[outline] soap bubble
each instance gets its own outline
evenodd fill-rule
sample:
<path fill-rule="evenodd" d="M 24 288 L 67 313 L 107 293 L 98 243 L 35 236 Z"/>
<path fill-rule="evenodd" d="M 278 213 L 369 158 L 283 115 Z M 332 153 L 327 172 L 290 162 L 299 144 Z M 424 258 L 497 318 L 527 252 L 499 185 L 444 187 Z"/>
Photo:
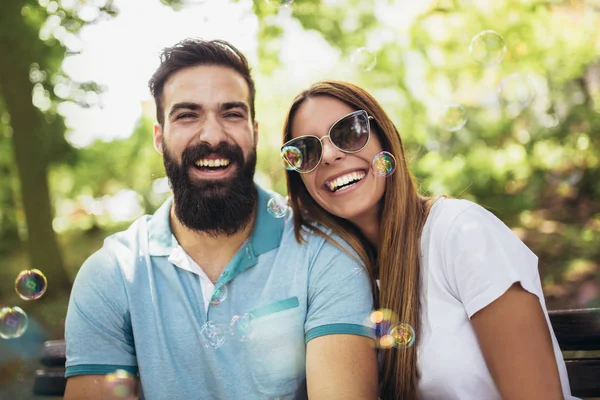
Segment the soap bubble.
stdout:
<path fill-rule="evenodd" d="M 0 338 L 7 339 L 12 339 L 21 337 L 25 332 L 28 326 L 28 316 L 20 307 L 16 306 L 14 307 L 3 307 L 0 311 Z"/>
<path fill-rule="evenodd" d="M 15 281 L 15 292 L 24 300 L 34 300 L 38 299 L 46 292 L 47 286 L 47 280 L 44 274 L 39 269 L 23 270 L 19 273 Z"/>
<path fill-rule="evenodd" d="M 270 214 L 276 218 L 282 218 L 288 213 L 289 207 L 288 200 L 284 197 L 279 194 L 274 193 L 267 203 L 267 209 Z"/>
<path fill-rule="evenodd" d="M 532 82 L 527 75 L 516 73 L 503 78 L 498 88 L 498 93 L 501 104 L 505 107 L 507 112 L 513 116 L 519 114 L 524 109 L 531 104 L 535 96 L 535 90 Z"/>
<path fill-rule="evenodd" d="M 482 32 L 481 32 L 474 36 L 469 47 L 469 51 L 472 57 L 476 62 L 485 66 L 489 66 L 497 64 L 501 62 L 506 52 L 506 46 L 503 36 L 492 30 L 487 30 Z"/>
<path fill-rule="evenodd" d="M 226 286 L 221 284 L 217 284 L 215 287 L 212 297 L 210 302 L 213 307 L 217 307 L 218 306 L 226 299 L 228 294 L 228 290 Z"/>
<path fill-rule="evenodd" d="M 415 331 L 410 325 L 405 323 L 402 323 L 391 327 L 389 334 L 394 340 L 394 347 L 401 348 L 406 348 L 412 346 L 415 340 Z"/>
<path fill-rule="evenodd" d="M 354 66 L 360 70 L 366 72 L 370 71 L 375 67 L 377 60 L 375 53 L 367 48 L 363 47 L 357 49 L 352 53 L 351 57 L 351 61 Z"/>
<path fill-rule="evenodd" d="M 464 127 L 467 121 L 467 116 L 465 108 L 461 105 L 456 103 L 452 103 L 444 106 L 442 114 L 442 124 L 445 129 L 452 132 L 457 131 Z"/>
<path fill-rule="evenodd" d="M 375 175 L 381 177 L 385 177 L 389 176 L 395 172 L 396 166 L 396 161 L 394 156 L 390 153 L 386 151 L 383 151 L 374 156 L 372 163 L 372 168 Z"/>
<path fill-rule="evenodd" d="M 202 345 L 206 348 L 211 348 L 215 349 L 219 348 L 224 344 L 225 338 L 222 330 L 215 322 L 211 321 L 207 321 L 201 328 L 200 332 L 201 340 Z"/>
<path fill-rule="evenodd" d="M 245 313 L 241 315 L 235 315 L 232 319 L 230 323 L 230 331 L 231 335 L 238 339 L 238 340 L 242 342 L 250 340 L 254 337 L 256 333 L 254 325 L 254 315 L 250 313 Z"/>
<path fill-rule="evenodd" d="M 133 375 L 122 369 L 118 369 L 113 373 L 106 375 L 105 380 L 106 384 L 116 399 L 130 399 L 134 396 L 133 389 L 134 385 L 133 380 Z"/>
<path fill-rule="evenodd" d="M 377 347 L 382 348 L 389 348 L 388 345 L 394 339 L 390 337 L 389 330 L 398 323 L 398 319 L 397 314 L 388 309 L 380 309 L 372 312 L 369 316 L 367 323 L 369 325 L 374 326 L 375 330 Z"/>
<path fill-rule="evenodd" d="M 301 152 L 297 147 L 293 146 L 284 146 L 281 151 L 281 161 L 283 165 L 286 170 L 294 170 L 301 167 L 303 160 Z"/>

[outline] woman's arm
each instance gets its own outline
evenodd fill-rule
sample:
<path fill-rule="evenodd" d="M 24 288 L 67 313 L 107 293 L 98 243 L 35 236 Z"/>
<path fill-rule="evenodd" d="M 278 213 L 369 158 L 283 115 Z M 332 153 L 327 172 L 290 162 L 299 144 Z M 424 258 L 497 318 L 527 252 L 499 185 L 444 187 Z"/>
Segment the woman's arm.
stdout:
<path fill-rule="evenodd" d="M 523 289 L 519 283 L 515 283 L 500 297 L 474 314 L 471 319 L 486 363 L 503 399 L 508 400 L 522 399 L 533 400 L 563 400 L 560 380 L 550 334 L 543 310 L 537 296 Z"/>

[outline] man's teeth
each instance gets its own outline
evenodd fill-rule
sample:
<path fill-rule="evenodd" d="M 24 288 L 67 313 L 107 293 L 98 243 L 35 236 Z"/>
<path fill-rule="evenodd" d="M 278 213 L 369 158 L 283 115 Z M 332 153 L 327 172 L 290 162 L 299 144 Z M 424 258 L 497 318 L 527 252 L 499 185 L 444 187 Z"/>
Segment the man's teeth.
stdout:
<path fill-rule="evenodd" d="M 325 182 L 326 184 L 331 191 L 334 192 L 340 187 L 352 182 L 359 181 L 364 178 L 366 172 L 360 171 L 356 171 L 358 172 L 353 172 L 339 177 L 333 180 Z"/>
<path fill-rule="evenodd" d="M 226 167 L 231 162 L 227 159 L 200 159 L 195 162 L 196 167 Z"/>

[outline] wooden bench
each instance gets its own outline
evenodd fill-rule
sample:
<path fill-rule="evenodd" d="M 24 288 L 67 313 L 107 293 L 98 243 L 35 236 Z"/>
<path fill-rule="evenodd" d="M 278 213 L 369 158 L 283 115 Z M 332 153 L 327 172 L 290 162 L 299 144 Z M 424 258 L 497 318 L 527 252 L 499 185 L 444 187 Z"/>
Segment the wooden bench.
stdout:
<path fill-rule="evenodd" d="M 550 311 L 549 314 L 554 331 L 560 346 L 565 355 L 565 360 L 568 372 L 572 394 L 578 397 L 600 397 L 600 308 L 592 309 Z M 64 376 L 65 352 L 65 342 L 60 340 L 46 342 L 41 362 L 45 368 L 36 371 L 34 394 L 41 396 L 63 396 L 66 383 Z M 585 352 L 596 351 L 596 357 L 588 357 Z M 139 400 L 144 400 L 142 394 Z"/>

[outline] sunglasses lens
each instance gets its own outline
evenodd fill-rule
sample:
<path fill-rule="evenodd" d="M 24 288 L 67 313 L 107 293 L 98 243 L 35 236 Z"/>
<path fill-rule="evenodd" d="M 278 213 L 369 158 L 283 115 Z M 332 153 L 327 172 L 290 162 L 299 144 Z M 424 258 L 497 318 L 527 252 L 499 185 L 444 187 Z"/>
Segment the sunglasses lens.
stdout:
<path fill-rule="evenodd" d="M 281 149 L 281 157 L 284 164 L 288 170 L 294 170 L 302 172 L 306 172 L 312 170 L 319 162 L 321 154 L 321 143 L 316 137 L 305 137 L 290 142 Z"/>
<path fill-rule="evenodd" d="M 369 126 L 368 115 L 364 112 L 357 112 L 346 117 L 337 122 L 330 130 L 330 140 L 341 150 L 353 152 L 360 150 L 365 146 L 369 138 Z"/>

